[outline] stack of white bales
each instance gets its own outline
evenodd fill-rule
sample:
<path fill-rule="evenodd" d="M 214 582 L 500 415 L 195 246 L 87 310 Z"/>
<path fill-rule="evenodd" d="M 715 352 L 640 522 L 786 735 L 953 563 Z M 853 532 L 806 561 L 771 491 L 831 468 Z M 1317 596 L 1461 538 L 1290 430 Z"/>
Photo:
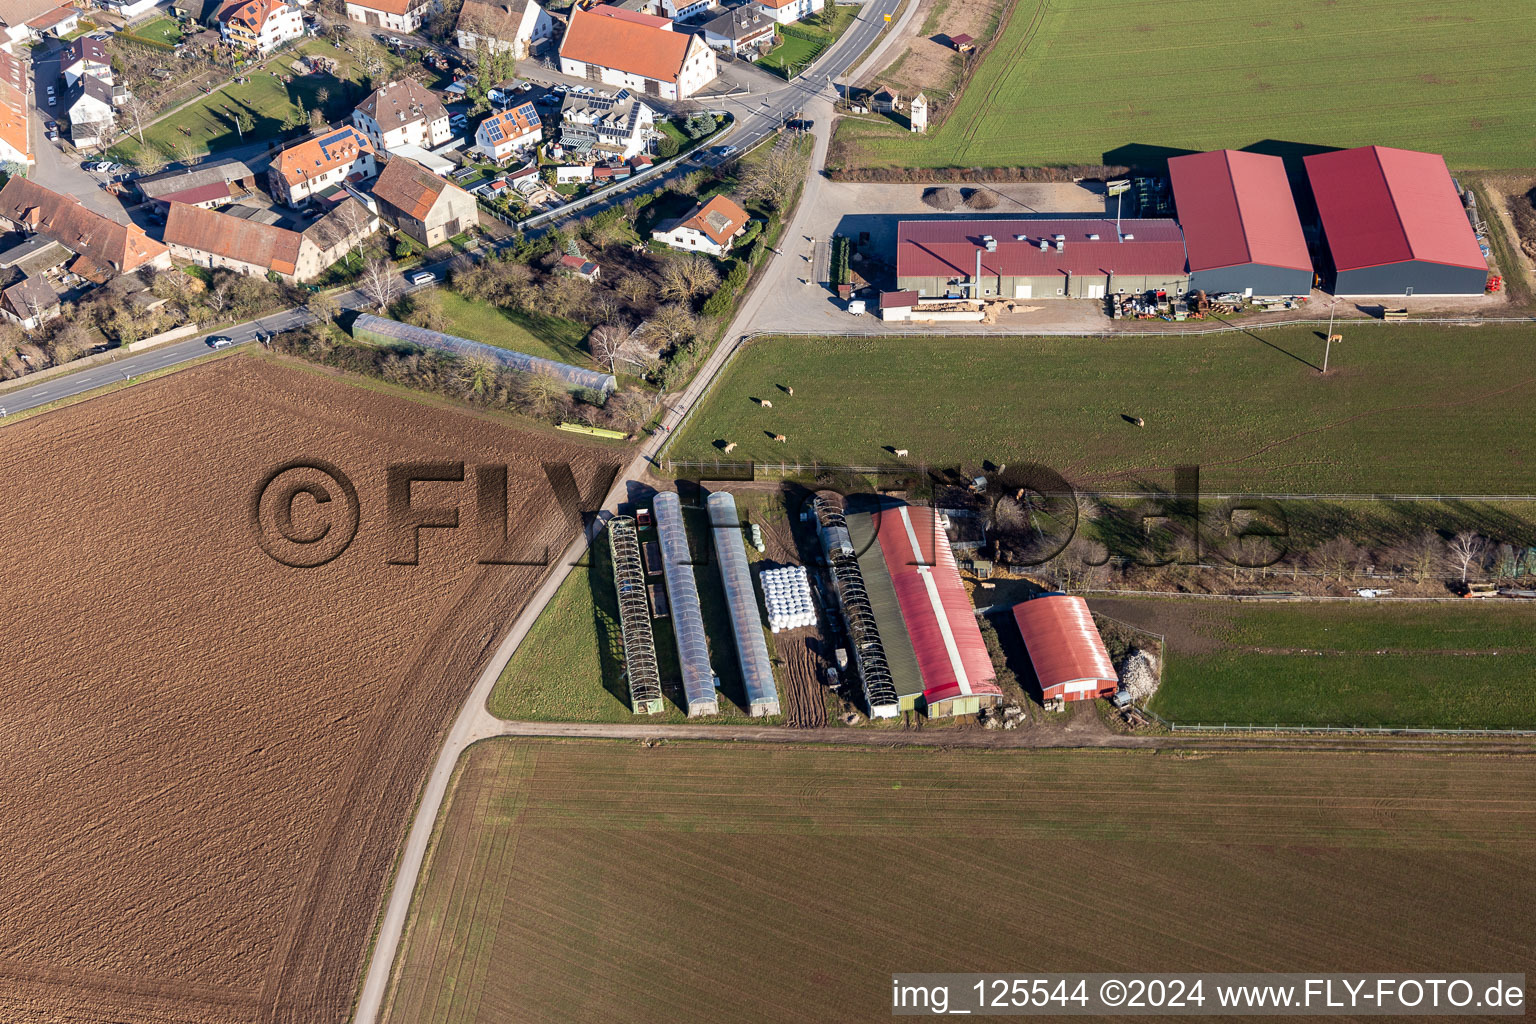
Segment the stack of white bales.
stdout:
<path fill-rule="evenodd" d="M 787 566 L 762 571 L 761 580 L 767 604 L 770 628 L 773 633 L 816 624 L 816 617 L 806 568 L 802 566 Z"/>

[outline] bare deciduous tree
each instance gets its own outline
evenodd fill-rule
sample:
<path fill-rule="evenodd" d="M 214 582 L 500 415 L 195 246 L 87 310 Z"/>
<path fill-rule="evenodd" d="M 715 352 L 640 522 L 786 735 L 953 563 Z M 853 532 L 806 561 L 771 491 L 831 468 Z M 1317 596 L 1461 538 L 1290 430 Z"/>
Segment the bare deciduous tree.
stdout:
<path fill-rule="evenodd" d="M 324 324 L 333 320 L 340 310 L 339 304 L 333 296 L 325 292 L 315 292 L 309 299 L 306 305 L 311 314 Z"/>
<path fill-rule="evenodd" d="M 1453 568 L 1459 571 L 1461 582 L 1466 583 L 1470 571 L 1480 568 L 1488 547 L 1486 539 L 1471 531 L 1460 531 L 1449 543 L 1449 555 Z"/>
<path fill-rule="evenodd" d="M 1394 565 L 1416 583 L 1422 584 L 1441 567 L 1445 554 L 1445 546 L 1438 535 L 1432 530 L 1426 530 L 1394 547 L 1388 556 Z"/>
<path fill-rule="evenodd" d="M 719 284 L 719 275 L 712 262 L 705 256 L 699 253 L 690 253 L 667 260 L 662 269 L 662 294 L 665 298 L 688 301 L 701 294 L 713 291 Z"/>
<path fill-rule="evenodd" d="M 767 202 L 780 208 L 804 179 L 806 162 L 794 147 L 773 149 L 764 160 L 748 174 L 741 187 L 739 195 L 744 199 Z"/>
<path fill-rule="evenodd" d="M 362 292 L 376 305 L 378 312 L 385 313 L 396 297 L 397 281 L 390 261 L 382 255 L 374 255 L 365 261 L 361 270 L 360 283 Z"/>
<path fill-rule="evenodd" d="M 686 306 L 674 303 L 662 307 L 646 322 L 646 333 L 662 347 L 676 346 L 691 340 L 697 336 L 699 329 L 699 320 Z"/>
<path fill-rule="evenodd" d="M 614 360 L 630 333 L 623 325 L 606 323 L 598 326 L 589 334 L 588 343 L 589 349 L 594 359 L 609 366 L 612 372 Z"/>

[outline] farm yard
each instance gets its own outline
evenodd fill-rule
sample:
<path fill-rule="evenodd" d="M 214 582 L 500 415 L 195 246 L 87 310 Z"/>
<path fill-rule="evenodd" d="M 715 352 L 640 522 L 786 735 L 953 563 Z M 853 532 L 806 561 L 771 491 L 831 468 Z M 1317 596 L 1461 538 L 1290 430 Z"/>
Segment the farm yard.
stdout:
<path fill-rule="evenodd" d="M 1216 0 L 1180 0 L 1152 8 L 1126 0 L 1017 0 L 1000 39 L 975 72 L 952 113 L 925 136 L 911 136 L 902 126 L 843 120 L 830 164 L 852 167 L 945 167 L 1128 164 L 1149 167 L 1170 150 L 1239 148 L 1263 141 L 1342 147 L 1379 144 L 1443 153 L 1453 170 L 1529 167 L 1529 103 L 1508 84 L 1526 76 L 1525 57 L 1536 43 L 1536 27 L 1523 0 L 1497 0 L 1452 8 L 1436 0 L 1250 0 L 1239 5 Z"/>
<path fill-rule="evenodd" d="M 1536 893 L 1525 866 L 1536 851 L 1529 764 L 1522 759 L 1263 753 L 1197 755 L 779 747 L 490 740 L 466 752 L 419 885 L 384 1020 L 392 1024 L 690 1019 L 725 1022 L 889 1020 L 889 972 L 915 965 L 930 971 L 1008 971 L 1022 960 L 1047 971 L 1469 970 L 1529 962 L 1536 949 L 1536 926 L 1526 909 Z M 1091 876 L 1070 884 L 1040 864 L 1092 864 Z M 966 895 L 931 898 L 936 877 Z"/>
<path fill-rule="evenodd" d="M 762 338 L 743 350 L 665 452 L 668 459 L 881 465 L 980 466 L 983 461 L 1044 463 L 1080 487 L 1125 490 L 1143 482 L 1168 489 L 1176 465 L 1198 463 L 1207 487 L 1314 493 L 1516 494 L 1536 492 L 1536 455 L 1527 426 L 1536 415 L 1536 379 L 1530 368 L 1528 330 L 1519 326 L 1443 327 L 1350 323 L 1324 378 L 1317 371 L 1324 341 L 1309 328 L 1268 328 L 1190 339 L 848 338 Z M 784 384 L 795 386 L 796 396 L 765 409 L 755 400 Z M 910 451 L 898 460 L 889 449 Z"/>
<path fill-rule="evenodd" d="M 480 566 L 477 530 L 423 531 L 420 565 L 388 565 L 395 548 L 385 522 L 385 464 L 435 458 L 510 464 L 510 523 L 528 541 L 557 547 L 574 534 L 545 485 L 540 460 L 569 462 L 581 487 L 604 458 L 603 450 L 380 394 L 266 360 L 236 356 L 147 382 L 0 430 L 0 524 L 12 540 L 4 570 L 13 643 L 5 658 L 0 785 L 6 793 L 0 902 L 6 909 L 0 965 L 0 1020 L 229 1023 L 267 1019 L 341 1024 L 350 1008 L 379 901 L 429 757 L 488 650 L 543 574 L 536 567 Z M 264 555 L 254 534 L 252 505 L 264 475 L 291 459 L 325 459 L 353 478 L 362 524 L 349 551 L 318 569 L 292 569 Z M 294 502 L 295 533 L 318 526 L 314 502 Z M 430 484 L 415 499 L 447 502 L 451 484 Z"/>
<path fill-rule="evenodd" d="M 1150 706 L 1166 719 L 1189 724 L 1252 724 L 1536 729 L 1536 606 L 1462 604 L 1232 604 L 1224 601 L 1094 598 L 1094 609 L 1169 638 L 1162 685 Z"/>

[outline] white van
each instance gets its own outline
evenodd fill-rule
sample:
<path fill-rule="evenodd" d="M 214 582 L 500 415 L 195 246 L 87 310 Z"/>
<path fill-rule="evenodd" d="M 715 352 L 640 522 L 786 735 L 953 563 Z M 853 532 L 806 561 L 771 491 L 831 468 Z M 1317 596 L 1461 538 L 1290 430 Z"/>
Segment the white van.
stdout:
<path fill-rule="evenodd" d="M 413 274 L 409 281 L 413 285 L 422 285 L 435 283 L 437 279 L 433 273 L 424 271 Z"/>

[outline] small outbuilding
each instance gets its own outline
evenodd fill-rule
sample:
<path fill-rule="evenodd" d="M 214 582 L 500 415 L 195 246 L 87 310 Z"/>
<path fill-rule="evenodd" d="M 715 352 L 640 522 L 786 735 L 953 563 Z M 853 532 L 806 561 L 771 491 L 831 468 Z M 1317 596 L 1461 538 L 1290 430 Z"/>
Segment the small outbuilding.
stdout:
<path fill-rule="evenodd" d="M 1045 594 L 1016 605 L 1012 611 L 1045 700 L 1061 699 L 1069 701 L 1088 700 L 1111 696 L 1118 688 L 1118 677 L 1085 600 L 1080 597 L 1063 594 Z"/>
<path fill-rule="evenodd" d="M 1190 288 L 1213 294 L 1233 292 L 1249 295 L 1280 296 L 1309 294 L 1313 280 L 1313 267 L 1282 159 L 1274 155 L 1223 150 L 1171 158 L 1168 167 L 1179 223 L 1185 235 L 1190 273 Z"/>
<path fill-rule="evenodd" d="M 1375 146 L 1310 155 L 1304 161 L 1313 192 L 1331 271 L 1334 295 L 1347 296 L 1447 296 L 1483 294 L 1487 283 L 1488 265 L 1445 163 L 1441 155 Z"/>

